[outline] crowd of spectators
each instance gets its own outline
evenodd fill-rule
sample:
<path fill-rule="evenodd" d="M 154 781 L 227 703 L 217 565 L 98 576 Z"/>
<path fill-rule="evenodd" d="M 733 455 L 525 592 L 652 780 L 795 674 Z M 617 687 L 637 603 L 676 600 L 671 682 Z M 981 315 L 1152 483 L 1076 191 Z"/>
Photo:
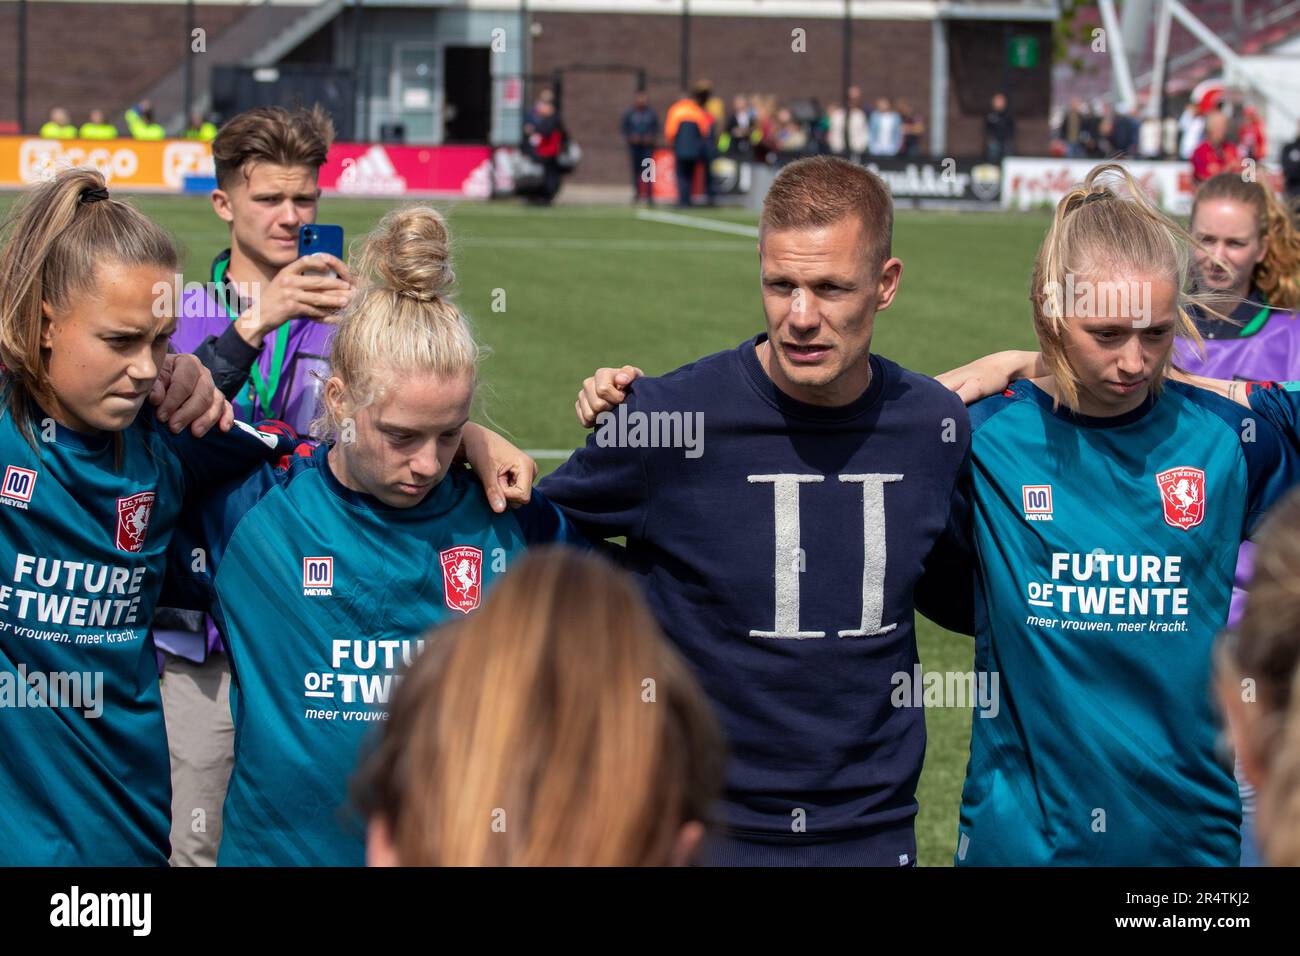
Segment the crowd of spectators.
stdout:
<path fill-rule="evenodd" d="M 47 139 L 111 140 L 123 137 L 119 127 L 108 120 L 103 109 L 96 108 L 88 111 L 86 121 L 79 125 L 73 124 L 68 110 L 63 107 L 54 107 L 39 131 L 40 136 Z M 123 118 L 130 138 L 142 141 L 155 141 L 167 138 L 167 132 L 163 125 L 155 121 L 151 101 L 144 100 L 123 111 Z M 217 134 L 217 125 L 201 112 L 191 112 L 186 128 L 178 131 L 178 137 L 211 142 Z"/>
<path fill-rule="evenodd" d="M 870 109 L 864 106 L 859 86 L 849 87 L 847 105 L 836 103 L 823 108 L 816 97 L 781 105 L 774 96 L 759 93 L 735 96 L 726 117 L 720 144 L 722 152 L 738 159 L 781 165 L 803 156 L 829 153 L 861 160 L 868 157 L 921 156 L 926 128 L 925 117 L 904 99 L 878 98 Z"/>
<path fill-rule="evenodd" d="M 1053 120 L 1054 136 L 1051 149 L 1054 155 L 1081 158 L 1191 159 L 1202 145 L 1208 143 L 1217 150 L 1221 144 L 1229 144 L 1237 156 L 1263 160 L 1266 150 L 1265 126 L 1257 110 L 1249 104 L 1234 112 L 1222 98 L 1188 102 L 1179 116 L 1143 117 L 1137 108 L 1119 109 L 1108 103 L 1086 104 L 1076 96 Z"/>

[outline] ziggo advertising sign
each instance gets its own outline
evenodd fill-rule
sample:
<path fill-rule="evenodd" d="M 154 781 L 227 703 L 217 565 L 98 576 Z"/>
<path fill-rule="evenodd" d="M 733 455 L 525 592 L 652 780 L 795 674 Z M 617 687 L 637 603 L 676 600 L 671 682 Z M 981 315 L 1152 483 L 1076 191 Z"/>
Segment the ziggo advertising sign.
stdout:
<path fill-rule="evenodd" d="M 213 175 L 211 147 L 205 143 L 185 140 L 141 141 L 126 139 L 96 141 L 80 140 L 60 140 L 24 137 L 0 137 L 0 187 L 19 188 L 50 179 L 62 170 L 77 167 L 91 167 L 99 171 L 111 186 L 134 189 L 175 192 L 182 190 L 185 175 Z"/>
<path fill-rule="evenodd" d="M 121 139 L 101 141 L 44 139 L 34 137 L 0 136 L 0 188 L 22 188 L 52 178 L 64 168 L 93 167 L 105 177 L 111 187 L 142 191 L 181 192 L 187 175 L 215 175 L 210 144 L 188 140 L 140 141 Z M 488 198 L 496 190 L 491 149 L 485 146 L 406 146 L 334 143 L 318 180 L 323 192 L 347 195 L 387 196 L 444 194 Z"/>

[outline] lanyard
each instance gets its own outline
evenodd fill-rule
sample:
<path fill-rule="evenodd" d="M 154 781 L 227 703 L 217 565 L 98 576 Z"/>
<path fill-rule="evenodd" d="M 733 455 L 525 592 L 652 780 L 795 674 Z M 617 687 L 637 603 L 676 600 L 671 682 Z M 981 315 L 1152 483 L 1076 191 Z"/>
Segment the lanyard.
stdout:
<path fill-rule="evenodd" d="M 271 365 L 268 378 L 264 379 L 258 360 L 253 363 L 248 384 L 248 399 L 251 406 L 255 406 L 260 396 L 263 413 L 272 418 L 278 417 L 273 410 L 272 399 L 279 385 L 287 349 L 288 331 L 282 328 L 269 333 L 273 340 Z M 230 259 L 223 259 L 215 264 L 213 270 L 213 281 L 219 301 L 233 323 L 239 316 L 228 302 L 224 282 Z M 254 414 L 254 408 L 250 408 L 250 415 Z"/>
<path fill-rule="evenodd" d="M 1255 334 L 1267 321 L 1271 313 L 1271 308 L 1266 304 L 1251 320 L 1241 331 L 1239 337 L 1246 337 Z"/>

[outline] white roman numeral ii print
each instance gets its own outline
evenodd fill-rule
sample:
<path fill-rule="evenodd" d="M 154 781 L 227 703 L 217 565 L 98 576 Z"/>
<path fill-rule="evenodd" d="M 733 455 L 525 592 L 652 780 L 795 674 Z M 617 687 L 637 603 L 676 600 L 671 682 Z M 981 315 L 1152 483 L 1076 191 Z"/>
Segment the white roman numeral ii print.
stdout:
<path fill-rule="evenodd" d="M 801 562 L 793 560 L 800 548 L 799 485 L 805 483 L 818 483 L 825 480 L 819 475 L 771 474 L 746 476 L 749 483 L 771 483 L 774 487 L 775 546 L 774 557 L 775 600 L 775 623 L 772 630 L 750 630 L 750 637 L 789 639 L 822 638 L 825 631 L 802 631 L 799 627 Z M 840 482 L 861 484 L 863 488 L 863 540 L 862 615 L 858 627 L 837 631 L 839 637 L 864 637 L 887 633 L 896 627 L 896 622 L 882 626 L 884 578 L 886 567 L 884 484 L 904 480 L 902 474 L 855 474 L 838 476 Z"/>

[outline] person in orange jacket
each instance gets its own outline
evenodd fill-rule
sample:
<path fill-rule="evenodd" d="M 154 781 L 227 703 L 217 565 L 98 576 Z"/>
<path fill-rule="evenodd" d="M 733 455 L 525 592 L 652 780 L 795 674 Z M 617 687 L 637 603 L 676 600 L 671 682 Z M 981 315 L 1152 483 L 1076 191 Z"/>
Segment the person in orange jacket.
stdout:
<path fill-rule="evenodd" d="M 704 183 L 708 205 L 714 205 L 714 195 L 709 166 L 713 151 L 713 116 L 705 109 L 712 92 L 709 85 L 698 82 L 689 96 L 684 96 L 671 105 L 667 113 L 664 131 L 673 151 L 678 187 L 678 205 L 690 207 L 692 199 L 692 188 L 697 164 L 704 163 Z"/>

